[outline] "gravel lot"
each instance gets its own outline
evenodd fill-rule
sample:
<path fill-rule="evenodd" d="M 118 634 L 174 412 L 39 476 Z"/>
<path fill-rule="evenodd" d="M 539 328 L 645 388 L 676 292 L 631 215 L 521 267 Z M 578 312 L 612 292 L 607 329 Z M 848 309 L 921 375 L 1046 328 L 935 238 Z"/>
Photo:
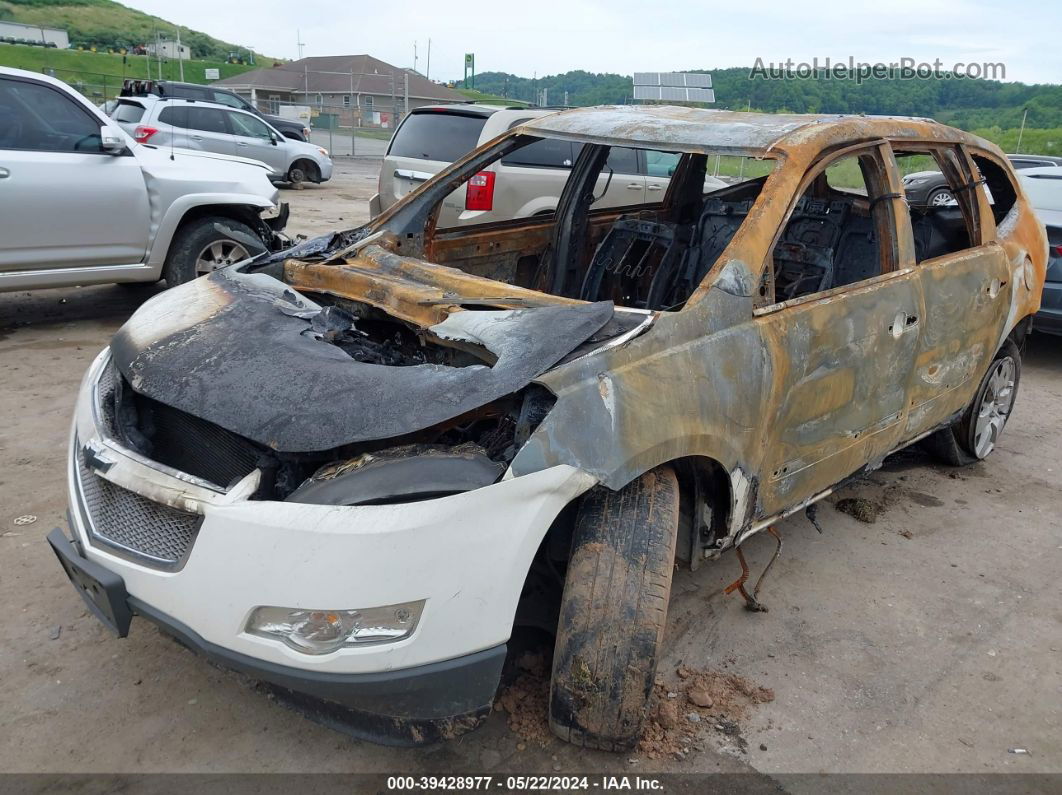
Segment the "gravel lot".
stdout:
<path fill-rule="evenodd" d="M 684 759 L 583 752 L 554 740 L 541 747 L 514 734 L 500 712 L 482 730 L 455 742 L 417 751 L 376 747 L 311 723 L 263 695 L 246 679 L 215 669 L 138 620 L 128 640 L 117 641 L 86 613 L 43 540 L 48 530 L 65 523 L 65 448 L 75 389 L 88 363 L 137 305 L 157 290 L 150 288 L 101 287 L 0 294 L 0 359 L 5 377 L 0 396 L 0 450 L 7 465 L 0 474 L 0 704 L 0 770 L 26 772 L 381 772 L 602 771 L 741 771 L 771 776 L 794 772 L 1062 772 L 1062 526 L 1058 479 L 1062 469 L 1062 340 L 1034 335 L 1029 346 L 1017 406 L 1000 446 L 987 462 L 959 471 L 938 467 L 914 452 L 897 455 L 867 481 L 833 498 L 863 496 L 881 508 L 874 524 L 864 524 L 826 504 L 820 510 L 821 536 L 801 514 L 779 524 L 786 546 L 761 594 L 771 612 L 753 615 L 721 590 L 739 571 L 733 555 L 676 578 L 662 673 L 670 678 L 679 664 L 740 673 L 775 692 L 774 701 L 755 707 L 742 727 L 746 750 L 707 723 Z M 311 235 L 364 222 L 379 162 L 345 160 L 331 183 L 283 193 L 292 206 L 291 231 Z M 754 577 L 767 561 L 774 543 L 764 535 L 746 545 Z M 752 775 L 749 788 L 770 787 L 775 782 Z M 38 521 L 18 527 L 13 520 L 29 513 Z M 783 787 L 800 790 L 804 783 L 782 780 Z"/>

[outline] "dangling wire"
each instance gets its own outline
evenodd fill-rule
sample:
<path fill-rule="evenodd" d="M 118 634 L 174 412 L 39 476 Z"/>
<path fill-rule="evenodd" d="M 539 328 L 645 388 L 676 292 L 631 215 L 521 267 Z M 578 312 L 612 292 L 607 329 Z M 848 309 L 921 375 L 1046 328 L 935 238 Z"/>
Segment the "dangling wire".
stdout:
<path fill-rule="evenodd" d="M 749 577 L 750 571 L 740 546 L 736 547 L 735 551 L 742 568 L 742 572 L 738 579 L 724 589 L 724 594 L 728 595 L 737 589 L 745 600 L 746 609 L 755 612 L 767 612 L 768 608 L 757 599 L 763 581 L 778 557 L 782 548 L 782 538 L 772 525 L 766 529 L 776 540 L 777 544 L 773 554 L 764 570 L 758 578 L 751 594 L 747 592 L 744 586 Z"/>

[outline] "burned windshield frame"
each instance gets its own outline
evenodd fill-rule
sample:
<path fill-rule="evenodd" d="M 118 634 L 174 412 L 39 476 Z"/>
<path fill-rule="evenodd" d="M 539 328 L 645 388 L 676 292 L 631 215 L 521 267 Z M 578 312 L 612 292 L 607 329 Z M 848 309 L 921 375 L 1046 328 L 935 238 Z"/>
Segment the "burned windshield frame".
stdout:
<path fill-rule="evenodd" d="M 745 218 L 762 193 L 768 177 L 776 168 L 778 159 L 747 152 L 697 152 L 670 150 L 680 157 L 659 202 L 638 202 L 626 207 L 593 206 L 610 151 L 616 147 L 634 148 L 632 142 L 594 143 L 578 137 L 529 135 L 516 129 L 487 147 L 452 164 L 378 218 L 368 231 L 392 233 L 396 254 L 424 259 L 436 248 L 438 235 L 475 234 L 474 227 L 436 229 L 443 201 L 478 172 L 515 151 L 546 139 L 571 140 L 581 145 L 555 212 L 548 218 L 503 219 L 482 224 L 486 234 L 501 234 L 507 225 L 552 226 L 547 256 L 538 267 L 543 279 L 534 288 L 555 296 L 600 301 L 605 294 L 620 306 L 670 311 L 681 309 L 692 298 L 727 248 L 742 233 Z M 631 218 L 618 218 L 609 245 L 621 246 L 627 238 L 641 240 L 638 249 L 657 247 L 653 256 L 667 256 L 667 272 L 674 275 L 674 285 L 664 278 L 639 286 L 638 298 L 629 303 L 626 287 L 618 288 L 615 276 L 595 277 L 589 272 L 599 270 L 593 256 L 587 260 L 588 247 L 599 245 L 590 229 L 597 217 L 630 212 Z M 704 189 L 711 171 L 730 175 L 726 183 Z M 714 220 L 702 231 L 701 217 L 709 210 Z M 439 260 L 440 264 L 464 269 L 459 262 Z M 659 218 L 635 217 L 645 212 L 662 214 Z M 701 236 L 710 235 L 707 245 L 698 245 Z M 634 270 L 648 273 L 640 260 Z M 719 169 L 724 157 L 728 167 Z M 728 162 L 738 157 L 742 164 Z"/>

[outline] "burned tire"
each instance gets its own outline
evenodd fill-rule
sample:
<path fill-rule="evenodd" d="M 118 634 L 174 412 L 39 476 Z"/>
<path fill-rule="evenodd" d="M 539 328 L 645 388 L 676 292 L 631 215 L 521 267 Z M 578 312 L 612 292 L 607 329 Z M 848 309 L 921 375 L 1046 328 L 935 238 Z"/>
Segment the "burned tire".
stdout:
<path fill-rule="evenodd" d="M 933 434 L 926 441 L 926 445 L 935 456 L 945 463 L 954 466 L 964 466 L 986 458 L 993 450 L 1012 410 L 1020 381 L 1021 363 L 1020 351 L 1012 341 L 1007 340 L 997 353 L 982 380 L 971 404 L 956 423 Z"/>
<path fill-rule="evenodd" d="M 215 269 L 256 255 L 266 250 L 254 231 L 244 223 L 223 217 L 204 217 L 189 222 L 179 229 L 171 243 L 162 274 L 169 287 L 177 286 Z M 225 229 L 234 231 L 235 235 L 226 234 Z M 258 247 L 254 248 L 253 242 L 258 242 Z"/>
<path fill-rule="evenodd" d="M 665 466 L 652 470 L 616 493 L 600 487 L 584 496 L 576 520 L 557 633 L 550 693 L 550 727 L 557 736 L 576 745 L 612 751 L 625 750 L 637 744 L 648 709 L 666 617 L 672 579 L 679 512 L 679 485 L 673 468 Z"/>

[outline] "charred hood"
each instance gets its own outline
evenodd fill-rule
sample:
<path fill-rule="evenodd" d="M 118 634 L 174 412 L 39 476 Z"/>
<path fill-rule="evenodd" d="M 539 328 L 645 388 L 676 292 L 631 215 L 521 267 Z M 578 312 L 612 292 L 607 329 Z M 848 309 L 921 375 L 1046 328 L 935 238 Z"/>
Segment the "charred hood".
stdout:
<path fill-rule="evenodd" d="M 230 267 L 161 294 L 144 304 L 119 331 L 111 344 L 114 363 L 135 391 L 281 452 L 316 452 L 354 443 L 401 436 L 441 423 L 520 390 L 605 326 L 614 314 L 611 302 L 547 306 L 517 309 L 456 311 L 431 328 L 414 330 L 426 344 L 481 350 L 483 363 L 453 366 L 415 357 L 397 364 L 380 364 L 388 358 L 362 354 L 381 343 L 358 329 L 358 319 L 335 307 L 318 304 L 265 273 L 241 273 Z M 355 351 L 336 343 L 345 337 L 358 346 Z"/>

